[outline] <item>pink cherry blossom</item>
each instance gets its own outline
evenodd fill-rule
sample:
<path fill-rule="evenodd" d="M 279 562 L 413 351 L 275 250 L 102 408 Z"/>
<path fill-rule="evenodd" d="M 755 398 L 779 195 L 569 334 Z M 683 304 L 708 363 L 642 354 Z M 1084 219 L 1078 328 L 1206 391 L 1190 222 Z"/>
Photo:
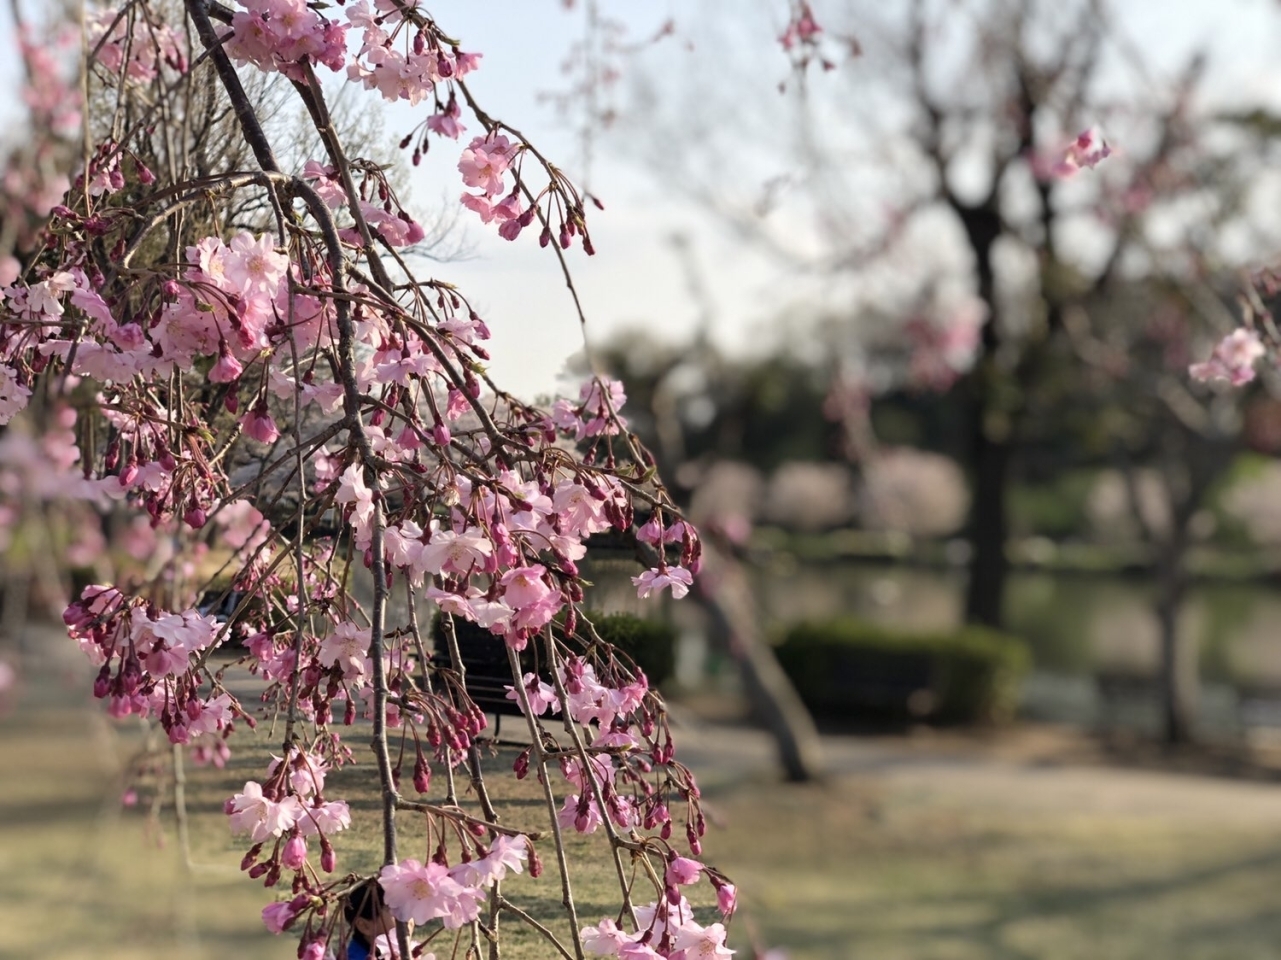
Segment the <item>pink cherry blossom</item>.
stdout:
<path fill-rule="evenodd" d="M 271 903 L 262 910 L 262 920 L 267 929 L 274 934 L 280 934 L 292 924 L 298 915 L 291 901 Z"/>
<path fill-rule="evenodd" d="M 559 824 L 565 828 L 571 828 L 580 833 L 587 834 L 594 833 L 603 821 L 594 799 L 581 799 L 579 795 L 568 795 L 557 815 Z"/>
<path fill-rule="evenodd" d="M 449 871 L 450 875 L 465 887 L 488 887 L 503 880 L 509 870 L 516 873 L 522 873 L 524 863 L 528 857 L 528 846 L 523 838 L 500 835 L 494 842 L 486 856 L 471 861 L 460 863 Z"/>
<path fill-rule="evenodd" d="M 240 422 L 246 434 L 261 443 L 268 444 L 274 443 L 280 433 L 274 420 L 264 406 L 255 409 L 241 418 Z"/>
<path fill-rule="evenodd" d="M 530 606 L 544 599 L 551 593 L 551 589 L 543 579 L 546 569 L 540 563 L 507 571 L 499 581 L 504 589 L 503 600 L 514 609 Z"/>
<path fill-rule="evenodd" d="M 293 835 L 286 843 L 282 852 L 281 863 L 285 868 L 292 870 L 299 870 L 306 861 L 307 848 L 305 840 L 300 835 Z"/>
<path fill-rule="evenodd" d="M 256 238 L 247 231 L 241 231 L 230 242 L 230 253 L 226 256 L 224 269 L 228 281 L 237 291 L 247 295 L 258 294 L 274 295 L 288 268 L 289 260 L 275 251 L 271 238 L 266 235 Z"/>
<path fill-rule="evenodd" d="M 667 864 L 666 875 L 666 882 L 673 886 L 690 884 L 696 882 L 704 868 L 701 863 L 684 857 L 675 857 Z"/>
<path fill-rule="evenodd" d="M 461 112 L 456 99 L 451 99 L 447 106 L 427 119 L 428 129 L 440 135 L 456 140 L 467 129 L 458 119 Z"/>
<path fill-rule="evenodd" d="M 459 534 L 449 530 L 434 530 L 429 541 L 422 545 L 419 555 L 414 561 L 415 572 L 467 574 L 477 567 L 481 567 L 493 552 L 493 545 L 478 527 L 468 527 Z"/>
<path fill-rule="evenodd" d="M 585 949 L 599 956 L 616 956 L 621 948 L 626 944 L 632 941 L 632 936 L 619 928 L 613 919 L 603 918 L 597 926 L 585 926 L 581 932 L 582 943 Z"/>
<path fill-rule="evenodd" d="M 694 579 L 691 572 L 679 566 L 664 568 L 656 568 L 644 571 L 641 575 L 632 578 L 633 584 L 637 586 L 638 596 L 642 599 L 669 586 L 673 597 L 679 599 L 687 595 Z"/>
<path fill-rule="evenodd" d="M 1238 328 L 1222 340 L 1215 348 L 1209 360 L 1192 365 L 1188 371 L 1193 379 L 1204 382 L 1221 379 L 1226 380 L 1234 386 L 1241 386 L 1252 381 L 1255 377 L 1254 363 L 1267 352 L 1256 331 L 1248 328 Z"/>
<path fill-rule="evenodd" d="M 523 681 L 530 708 L 536 716 L 541 716 L 550 708 L 553 713 L 559 712 L 555 687 L 543 681 L 535 673 L 526 673 L 523 677 Z M 520 697 L 515 687 L 511 685 L 505 685 L 506 699 L 520 703 Z"/>
<path fill-rule="evenodd" d="M 0 425 L 7 424 L 15 414 L 25 408 L 31 395 L 31 390 L 19 382 L 16 371 L 8 365 L 0 364 Z"/>
<path fill-rule="evenodd" d="M 289 796 L 279 802 L 271 801 L 264 796 L 261 785 L 251 780 L 245 784 L 242 792 L 235 795 L 228 802 L 228 813 L 232 834 L 250 833 L 254 842 L 262 842 L 271 837 L 279 837 L 296 822 L 301 809 L 297 797 Z"/>
<path fill-rule="evenodd" d="M 451 877 L 446 867 L 436 862 L 423 863 L 410 857 L 396 864 L 383 867 L 379 875 L 379 882 L 383 889 L 387 906 L 398 920 L 422 924 L 440 918 L 448 929 L 456 929 L 478 917 L 480 905 L 486 895 L 481 891 L 461 884 Z"/>
<path fill-rule="evenodd" d="M 229 383 L 238 380 L 243 372 L 243 365 L 229 352 L 224 344 L 220 351 L 219 358 L 208 374 L 208 379 L 214 383 Z"/>
<path fill-rule="evenodd" d="M 365 674 L 367 669 L 370 635 L 368 630 L 351 621 L 344 621 L 335 625 L 332 632 L 323 640 L 317 659 L 324 665 L 338 664 L 343 670 L 344 675 L 348 680 L 361 678 Z"/>
<path fill-rule="evenodd" d="M 321 834 L 332 834 L 350 828 L 352 821 L 349 805 L 343 800 L 320 803 L 310 807 L 303 807 L 297 821 L 297 826 L 300 834 L 305 837 Z"/>
<path fill-rule="evenodd" d="M 1111 155 L 1112 150 L 1097 129 L 1091 128 L 1081 132 L 1068 148 L 1063 162 L 1071 169 L 1079 169 L 1083 167 L 1093 168 L 1104 159 Z"/>
<path fill-rule="evenodd" d="M 725 917 L 731 916 L 737 908 L 737 888 L 733 883 L 717 883 L 716 888 L 718 908 Z"/>
<path fill-rule="evenodd" d="M 674 947 L 684 951 L 685 960 L 727 960 L 736 952 L 724 946 L 727 933 L 723 924 L 715 923 L 703 928 L 690 919 L 675 929 Z"/>
<path fill-rule="evenodd" d="M 475 137 L 460 157 L 458 167 L 467 186 L 481 189 L 488 198 L 504 192 L 503 174 L 508 170 L 517 150 L 506 137 L 500 134 L 492 134 L 487 137 Z"/>

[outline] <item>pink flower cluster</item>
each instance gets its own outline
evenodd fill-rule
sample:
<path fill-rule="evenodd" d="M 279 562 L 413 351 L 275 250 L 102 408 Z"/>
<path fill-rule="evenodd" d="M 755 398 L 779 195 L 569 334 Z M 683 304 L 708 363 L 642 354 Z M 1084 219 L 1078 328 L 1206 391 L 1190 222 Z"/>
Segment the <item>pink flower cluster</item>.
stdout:
<path fill-rule="evenodd" d="M 388 0 L 376 0 L 372 8 L 368 0 L 357 0 L 347 6 L 347 17 L 352 27 L 362 31 L 361 46 L 347 69 L 348 80 L 362 82 L 366 89 L 375 89 L 388 101 L 407 100 L 412 106 L 433 95 L 437 84 L 464 77 L 479 66 L 480 54 L 463 52 L 447 45 L 426 14 L 413 2 L 393 3 Z"/>
<path fill-rule="evenodd" d="M 561 771 L 574 793 L 568 793 L 557 816 L 562 827 L 586 834 L 594 833 L 606 816 L 625 831 L 638 827 L 661 830 L 664 840 L 671 835 L 671 818 L 666 804 L 658 793 L 643 786 L 639 775 L 648 771 L 648 763 L 632 752 L 640 750 L 644 738 L 653 732 L 654 717 L 646 701 L 649 688 L 645 675 L 637 670 L 635 679 L 604 682 L 590 662 L 578 657 L 569 657 L 556 674 L 566 693 L 565 705 L 570 718 L 587 730 L 598 730 L 589 746 L 590 760 L 586 767 L 576 758 L 562 759 Z M 534 716 L 561 712 L 562 705 L 555 688 L 531 672 L 523 676 L 524 695 Z M 514 686 L 506 686 L 507 697 L 524 707 L 520 693 Z M 518 777 L 526 775 L 528 751 L 517 760 Z M 661 764 L 671 759 L 663 750 L 656 750 L 650 759 Z M 630 797 L 623 794 L 627 783 L 634 787 Z"/>
<path fill-rule="evenodd" d="M 692 907 L 678 889 L 679 885 L 691 883 L 704 868 L 700 863 L 676 857 L 669 866 L 666 874 L 667 898 L 636 909 L 639 929 L 629 934 L 612 919 L 602 919 L 598 925 L 584 927 L 581 933 L 584 947 L 595 956 L 617 957 L 621 960 L 726 960 L 736 952 L 726 946 L 727 929 L 719 922 L 704 926 L 695 921 Z M 727 918 L 736 906 L 736 889 L 717 875 L 708 873 L 717 888 L 718 905 Z M 674 863 L 682 864 L 674 873 Z"/>
<path fill-rule="evenodd" d="M 1232 386 L 1241 386 L 1255 379 L 1255 362 L 1266 354 L 1266 350 L 1257 333 L 1250 328 L 1238 328 L 1219 342 L 1208 360 L 1190 365 L 1189 374 L 1193 379 L 1203 382 L 1226 379 Z"/>
<path fill-rule="evenodd" d="M 669 526 L 663 527 L 660 511 L 655 511 L 647 522 L 636 531 L 637 540 L 657 548 L 662 556 L 658 565 L 631 579 L 638 590 L 638 596 L 642 599 L 669 587 L 674 598 L 679 599 L 687 595 L 693 583 L 693 577 L 701 567 L 701 543 L 694 528 L 683 520 L 678 520 Z M 664 546 L 677 543 L 681 544 L 680 565 L 668 565 L 664 551 Z"/>
<path fill-rule="evenodd" d="M 1033 173 L 1040 180 L 1045 181 L 1070 177 L 1083 168 L 1092 169 L 1105 159 L 1112 155 L 1113 151 L 1096 127 L 1083 130 L 1057 157 L 1047 157 L 1041 153 L 1032 156 Z"/>
<path fill-rule="evenodd" d="M 456 929 L 479 918 L 480 906 L 486 898 L 485 890 L 505 878 L 508 872 L 521 873 L 529 855 L 528 844 L 525 838 L 499 835 L 481 856 L 463 861 L 452 867 L 435 859 L 423 864 L 412 857 L 382 868 L 378 878 L 388 907 L 398 920 L 422 924 L 439 919 L 446 929 Z"/>
<path fill-rule="evenodd" d="M 327 765 L 322 757 L 303 751 L 293 751 L 286 762 L 277 757 L 269 767 L 265 786 L 255 781 L 246 782 L 242 790 L 225 801 L 224 808 L 233 835 L 249 834 L 254 846 L 242 861 L 241 867 L 254 879 L 263 878 L 265 886 L 274 886 L 284 869 L 301 876 L 307 864 L 307 838 L 318 838 L 321 852 L 320 865 L 323 872 L 332 873 L 336 867 L 336 858 L 330 837 L 352 826 L 351 812 L 347 803 L 340 800 L 326 800 L 323 795 Z M 264 844 L 274 839 L 275 845 L 266 860 L 258 860 Z M 278 910 L 274 914 L 277 920 L 282 916 Z M 272 926 L 264 911 L 264 920 Z"/>
<path fill-rule="evenodd" d="M 511 472 L 502 472 L 494 485 L 476 488 L 464 477 L 456 480 L 457 501 L 448 520 L 433 521 L 426 531 L 411 519 L 387 527 L 386 542 L 391 564 L 417 584 L 430 575 L 439 585 L 429 585 L 425 594 L 445 611 L 475 623 L 504 638 L 516 649 L 524 648 L 529 636 L 550 622 L 573 595 L 562 583 L 562 577 L 577 575 L 576 561 L 586 555 L 585 538 L 628 523 L 626 490 L 608 478 L 529 481 Z M 354 467 L 345 472 L 336 500 L 348 507 L 358 546 L 369 542 L 373 493 Z M 556 560 L 555 567 L 530 559 L 547 549 Z"/>
<path fill-rule="evenodd" d="M 508 240 L 515 240 L 522 230 L 531 223 L 536 213 L 535 207 L 522 207 L 519 182 L 509 192 L 504 177 L 521 151 L 521 145 L 511 143 L 504 135 L 492 133 L 487 136 L 474 138 L 464 151 L 458 164 L 465 186 L 481 190 L 479 194 L 463 193 L 461 201 L 464 206 L 478 214 L 483 224 L 497 222 L 500 236 Z"/>
<path fill-rule="evenodd" d="M 232 34 L 226 43 L 227 52 L 240 63 L 250 63 L 267 72 L 278 71 L 295 80 L 303 81 L 304 75 L 296 64 L 304 58 L 309 58 L 335 71 L 341 70 L 346 62 L 346 36 L 347 26 L 328 20 L 302 0 L 239 0 L 245 9 L 237 11 L 232 18 Z"/>
<path fill-rule="evenodd" d="M 117 76 L 124 71 L 128 79 L 143 82 L 155 79 L 164 65 L 179 73 L 185 73 L 188 66 L 184 51 L 185 45 L 176 33 L 163 21 L 148 22 L 145 29 L 135 30 L 132 36 L 128 35 L 129 16 L 116 9 L 108 9 L 87 11 L 86 18 L 88 49 L 98 48 L 96 62 Z M 143 17 L 148 15 L 144 10 L 135 15 Z"/>
<path fill-rule="evenodd" d="M 308 295 L 288 296 L 288 258 L 276 252 L 270 239 L 240 232 L 227 245 L 212 236 L 187 249 L 187 265 L 182 282 L 165 283 L 165 301 L 145 327 L 135 319 L 121 325 L 95 286 L 100 281 L 79 267 L 52 273 L 38 281 L 3 288 L 4 308 L 19 322 L 26 325 L 25 335 L 0 346 L 0 359 L 29 347 L 32 336 L 38 339 L 40 354 L 70 359 L 74 354 L 73 373 L 103 382 L 126 382 L 135 376 L 167 375 L 175 366 L 190 367 L 199 357 L 217 357 L 207 376 L 212 383 L 228 383 L 239 379 L 245 366 L 273 347 L 283 347 L 288 354 L 290 331 L 299 350 L 310 347 L 328 335 L 325 323 L 333 308 Z M 8 390 L 9 402 L 0 405 L 0 415 L 11 416 L 26 394 L 19 381 Z M 63 330 L 68 307 L 89 320 L 88 331 Z M 0 369 L 0 383 L 18 378 Z"/>
<path fill-rule="evenodd" d="M 22 382 L 19 373 L 14 367 L 0 363 L 0 426 L 9 423 L 13 416 L 26 407 L 31 395 L 31 389 Z"/>
<path fill-rule="evenodd" d="M 605 377 L 593 377 L 581 386 L 577 404 L 567 399 L 556 400 L 552 409 L 553 421 L 558 429 L 573 433 L 576 440 L 602 436 L 615 436 L 627 429 L 627 420 L 617 413 L 627 401 L 624 386 L 620 381 Z"/>
<path fill-rule="evenodd" d="M 819 36 L 822 32 L 822 28 L 815 18 L 809 3 L 804 0 L 793 2 L 786 30 L 779 37 L 779 41 L 785 51 L 791 52 L 796 46 L 815 45 Z"/>
<path fill-rule="evenodd" d="M 44 253 L 24 269 L 11 264 L 0 306 L 0 421 L 6 421 L 47 385 L 93 407 L 83 457 L 73 436 L 74 414 L 42 405 L 56 424 L 42 450 L 87 504 L 132 507 L 131 549 L 154 563 L 145 587 L 91 586 L 64 613 L 69 631 L 99 670 L 93 689 L 115 715 L 153 717 L 174 744 L 188 744 L 197 760 L 224 764 L 233 727 L 256 723 L 226 686 L 212 652 L 226 643 L 261 684 L 262 713 L 284 718 L 286 753 L 225 802 L 229 828 L 249 841 L 241 868 L 268 887 L 284 881 L 292 896 L 262 910 L 269 930 L 300 925 L 299 957 L 320 960 L 342 921 L 335 904 L 345 895 L 331 838 L 352 826 L 352 810 L 325 794 L 327 775 L 353 756 L 336 729 L 364 715 L 397 732 L 399 751 L 378 738 L 380 786 L 402 811 L 423 813 L 439 843 L 383 869 L 377 881 L 397 918 L 455 929 L 476 919 L 489 889 L 511 872 L 542 872 L 531 840 L 486 827 L 452 805 L 442 804 L 410 801 L 400 791 L 431 792 L 432 765 L 459 766 L 488 722 L 459 676 L 426 654 L 417 623 L 395 624 L 386 607 L 364 607 L 349 584 L 363 563 L 384 584 L 436 605 L 444 633 L 486 631 L 517 652 L 537 638 L 556 674 L 524 675 L 512 692 L 536 716 L 558 711 L 572 721 L 574 748 L 554 751 L 567 787 L 547 816 L 577 831 L 653 831 L 654 850 L 671 851 L 674 810 L 683 810 L 688 851 L 698 857 L 705 826 L 693 777 L 677 760 L 659 698 L 627 657 L 596 641 L 582 614 L 585 583 L 578 568 L 592 536 L 633 530 L 635 486 L 656 506 L 640 538 L 660 557 L 636 582 L 639 593 L 687 593 L 699 560 L 698 534 L 678 517 L 619 413 L 627 399 L 620 383 L 596 377 L 550 414 L 491 387 L 486 372 L 488 328 L 461 291 L 442 279 L 385 278 L 367 241 L 398 248 L 424 239 L 377 164 L 355 159 L 342 171 L 313 160 L 303 174 L 339 223 L 318 211 L 282 226 L 280 236 L 233 229 L 205 237 L 174 209 L 209 201 L 219 222 L 271 222 L 272 189 L 287 178 L 218 171 L 181 183 L 163 182 L 141 162 L 144 137 L 128 125 L 121 139 L 93 142 L 79 183 L 55 209 Z M 304 0 L 242 0 L 221 40 L 236 60 L 298 80 L 318 61 L 392 100 L 435 101 L 426 131 L 458 138 L 466 73 L 477 65 L 416 4 L 384 0 L 347 1 L 341 23 Z M 536 218 L 558 216 L 561 246 L 587 236 L 581 195 L 546 161 L 547 187 L 530 194 L 519 166 L 536 155 L 511 129 L 485 119 L 486 135 L 471 141 L 458 164 L 469 206 L 511 240 Z M 166 95 L 165 70 L 183 68 L 176 36 L 163 33 L 147 5 L 130 6 L 120 20 L 96 19 L 102 67 L 123 79 L 102 84 L 103 95 Z M 724 934 L 694 924 L 678 889 L 714 872 L 672 854 L 646 932 L 618 949 L 696 950 L 719 957 Z M 252 218 L 224 216 L 224 197 L 237 190 Z M 0 451 L 28 451 L 6 432 Z M 518 777 L 532 764 L 528 750 L 515 762 Z M 550 775 L 546 753 L 537 753 L 538 776 Z"/>
<path fill-rule="evenodd" d="M 183 613 L 166 613 L 141 607 L 110 586 L 89 586 L 63 615 L 70 634 L 99 671 L 93 687 L 95 697 L 109 700 L 109 712 L 114 716 L 156 717 L 173 744 L 185 744 L 207 735 L 215 744 L 205 744 L 207 757 L 225 761 L 226 752 L 216 744 L 230 734 L 232 721 L 238 709 L 229 695 L 221 691 L 203 692 L 192 662 L 220 641 L 218 622 L 191 609 Z"/>

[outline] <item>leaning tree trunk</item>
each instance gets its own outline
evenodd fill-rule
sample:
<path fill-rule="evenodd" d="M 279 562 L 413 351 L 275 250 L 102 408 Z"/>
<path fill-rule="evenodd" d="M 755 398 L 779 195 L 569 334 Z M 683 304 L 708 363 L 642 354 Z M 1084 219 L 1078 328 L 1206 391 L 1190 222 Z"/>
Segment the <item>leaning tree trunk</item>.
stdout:
<path fill-rule="evenodd" d="M 705 541 L 703 567 L 697 580 L 697 596 L 713 621 L 713 635 L 726 646 L 739 668 L 753 712 L 774 736 L 787 779 L 798 782 L 820 779 L 826 773 L 820 739 L 811 716 L 762 635 L 761 614 L 741 564 Z"/>

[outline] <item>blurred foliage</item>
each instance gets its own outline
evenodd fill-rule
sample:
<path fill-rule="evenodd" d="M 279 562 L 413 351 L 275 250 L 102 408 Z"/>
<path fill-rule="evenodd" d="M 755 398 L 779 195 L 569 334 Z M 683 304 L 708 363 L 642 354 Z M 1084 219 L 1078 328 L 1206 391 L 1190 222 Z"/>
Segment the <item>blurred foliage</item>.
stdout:
<path fill-rule="evenodd" d="M 808 707 L 818 716 L 847 719 L 893 720 L 926 719 L 941 723 L 997 722 L 1011 719 L 1017 706 L 1020 682 L 1030 663 L 1025 643 L 1009 635 L 973 626 L 946 632 L 902 632 L 847 617 L 828 621 L 799 624 L 789 629 L 777 651 L 778 659 Z"/>
<path fill-rule="evenodd" d="M 1046 482 L 1029 482 L 1016 485 L 1011 489 L 1010 510 L 1010 527 L 1014 536 L 1038 536 L 1056 540 L 1085 537 L 1089 532 L 1089 520 L 1086 508 L 1090 492 L 1098 477 L 1097 470 L 1072 470 L 1053 477 Z"/>
<path fill-rule="evenodd" d="M 822 409 L 831 371 L 788 352 L 741 360 L 729 359 L 707 343 L 699 342 L 683 345 L 655 343 L 650 335 L 637 331 L 622 333 L 600 349 L 600 359 L 609 370 L 626 384 L 629 398 L 625 411 L 634 430 L 656 451 L 669 474 L 684 461 L 727 458 L 744 461 L 767 472 L 792 460 L 823 461 L 837 457 L 836 427 L 824 417 Z"/>

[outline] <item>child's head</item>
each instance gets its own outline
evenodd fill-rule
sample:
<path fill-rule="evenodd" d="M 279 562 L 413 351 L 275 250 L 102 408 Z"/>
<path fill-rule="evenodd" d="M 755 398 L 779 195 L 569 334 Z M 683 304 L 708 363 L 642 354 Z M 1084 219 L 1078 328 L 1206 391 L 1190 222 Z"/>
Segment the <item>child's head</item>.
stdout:
<path fill-rule="evenodd" d="M 376 938 L 394 931 L 395 920 L 384 901 L 382 889 L 376 879 L 370 879 L 351 890 L 345 899 L 344 906 L 344 917 L 355 933 L 367 944 L 372 944 Z"/>

